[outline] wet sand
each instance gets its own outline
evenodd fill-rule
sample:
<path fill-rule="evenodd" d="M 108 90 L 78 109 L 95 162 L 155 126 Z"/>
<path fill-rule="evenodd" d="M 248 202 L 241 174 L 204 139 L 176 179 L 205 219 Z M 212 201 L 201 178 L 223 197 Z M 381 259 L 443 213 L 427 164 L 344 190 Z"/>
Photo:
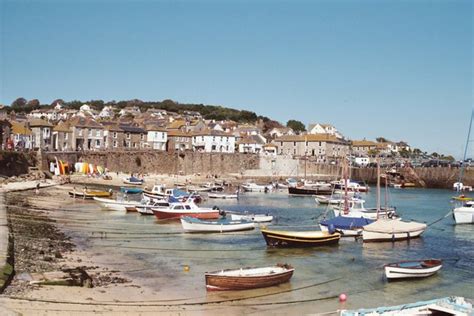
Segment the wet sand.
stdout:
<path fill-rule="evenodd" d="M 92 240 L 109 238 L 106 232 L 97 231 L 88 224 L 96 218 L 87 214 L 73 220 L 68 220 L 68 211 L 94 202 L 70 199 L 67 194 L 74 184 L 40 190 L 39 196 L 30 191 L 8 194 L 10 220 L 14 223 L 16 273 L 15 279 L 0 298 L 0 304 L 11 310 L 24 314 L 44 314 L 53 315 L 95 313 L 115 314 L 119 313 L 148 314 L 159 312 L 166 314 L 204 314 L 208 315 L 225 313 L 230 315 L 253 314 L 307 313 L 329 309 L 320 304 L 318 308 L 314 308 L 315 301 L 311 298 L 294 296 L 294 301 L 309 300 L 295 304 L 287 304 L 288 295 L 282 301 L 282 293 L 292 292 L 291 283 L 272 288 L 241 292 L 219 292 L 203 294 L 204 278 L 197 283 L 182 288 L 195 288 L 200 290 L 193 293 L 183 291 L 179 286 L 166 284 L 166 280 L 173 284 L 173 274 L 162 277 L 163 289 L 149 286 L 145 266 L 138 260 L 133 260 L 113 249 L 109 251 L 93 246 Z M 51 271 L 77 267 L 83 268 L 93 279 L 93 288 L 73 286 L 32 286 L 23 280 L 25 273 Z M 105 180 L 82 178 L 80 182 L 103 184 Z M 162 267 L 163 271 L 176 270 L 185 273 L 180 266 L 173 269 Z"/>

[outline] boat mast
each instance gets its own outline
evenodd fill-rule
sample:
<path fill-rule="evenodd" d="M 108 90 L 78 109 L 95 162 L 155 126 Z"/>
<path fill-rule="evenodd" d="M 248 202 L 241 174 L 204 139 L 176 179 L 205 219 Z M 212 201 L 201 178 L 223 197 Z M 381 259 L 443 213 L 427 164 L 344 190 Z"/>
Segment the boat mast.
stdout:
<path fill-rule="evenodd" d="M 344 184 L 344 214 L 348 214 L 349 213 L 348 196 L 348 182 L 347 161 L 345 158 L 343 161 L 343 166 Z"/>
<path fill-rule="evenodd" d="M 463 176 L 464 169 L 465 165 L 466 155 L 467 155 L 468 145 L 470 141 L 470 136 L 471 132 L 472 122 L 474 115 L 474 107 L 471 112 L 471 118 L 468 131 L 466 143 L 462 162 L 461 169 L 458 182 L 461 183 Z M 458 185 L 458 190 L 460 190 L 460 188 Z"/>
<path fill-rule="evenodd" d="M 377 215 L 377 219 L 379 218 L 380 206 L 380 171 L 379 158 L 377 155 L 376 159 L 377 169 L 377 188 L 376 203 Z"/>
<path fill-rule="evenodd" d="M 388 176 L 386 172 L 385 173 L 385 201 L 384 200 L 385 204 L 385 210 L 387 213 L 388 207 Z"/>

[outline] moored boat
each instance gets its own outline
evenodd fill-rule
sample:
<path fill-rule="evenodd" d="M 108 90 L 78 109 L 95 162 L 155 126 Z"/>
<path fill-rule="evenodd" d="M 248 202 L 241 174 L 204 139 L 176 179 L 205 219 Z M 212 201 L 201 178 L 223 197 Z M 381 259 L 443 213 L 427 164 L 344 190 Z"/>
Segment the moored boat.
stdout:
<path fill-rule="evenodd" d="M 138 194 L 143 192 L 143 190 L 142 188 L 130 187 L 121 187 L 120 190 L 122 193 L 129 194 Z"/>
<path fill-rule="evenodd" d="M 222 218 L 216 221 L 207 221 L 192 217 L 181 217 L 181 222 L 183 230 L 187 232 L 195 232 L 208 233 L 217 232 L 221 233 L 226 232 L 230 232 L 247 230 L 251 230 L 255 228 L 254 223 L 249 221 L 239 220 L 235 221 L 224 218 Z"/>
<path fill-rule="evenodd" d="M 233 194 L 219 193 L 210 193 L 212 192 L 208 193 L 208 198 L 217 199 L 238 199 L 239 196 L 238 193 Z"/>
<path fill-rule="evenodd" d="M 271 222 L 273 220 L 273 216 L 266 214 L 243 214 L 231 213 L 230 216 L 232 220 L 245 220 L 257 223 Z"/>
<path fill-rule="evenodd" d="M 474 201 L 468 201 L 461 206 L 453 209 L 453 216 L 456 223 L 457 224 L 474 224 Z"/>
<path fill-rule="evenodd" d="M 319 231 L 280 231 L 264 229 L 260 229 L 263 235 L 268 246 L 277 247 L 310 247 L 332 245 L 336 244 L 340 241 L 341 234 L 337 233 L 331 233 Z"/>
<path fill-rule="evenodd" d="M 138 185 L 142 185 L 144 182 L 144 180 L 131 176 L 132 177 L 125 178 L 123 179 L 123 183 L 127 184 Z"/>
<path fill-rule="evenodd" d="M 433 275 L 439 271 L 442 267 L 442 261 L 437 259 L 423 259 L 425 260 L 404 261 L 395 263 L 391 263 L 384 266 L 384 271 L 385 275 L 388 280 L 408 278 L 418 278 L 427 277 Z"/>
<path fill-rule="evenodd" d="M 241 185 L 244 191 L 249 192 L 270 192 L 273 188 L 273 186 L 271 185 L 259 185 L 253 182 L 248 182 Z"/>
<path fill-rule="evenodd" d="M 157 219 L 162 220 L 180 219 L 182 216 L 186 216 L 191 217 L 202 219 L 215 219 L 219 218 L 221 211 L 217 208 L 201 208 L 196 205 L 193 201 L 189 200 L 189 201 L 182 203 L 173 203 L 168 207 L 164 207 L 152 208 L 152 210 Z"/>
<path fill-rule="evenodd" d="M 74 189 L 68 192 L 71 197 L 87 199 L 91 199 L 95 197 L 102 197 L 104 198 L 112 196 L 112 190 L 107 191 L 97 190 L 93 190 L 85 189 L 81 191 L 79 190 Z"/>
<path fill-rule="evenodd" d="M 268 267 L 248 268 L 230 269 L 205 273 L 206 287 L 207 290 L 242 290 L 274 286 L 283 283 L 288 282 L 294 273 L 294 268 L 286 264 L 277 264 L 279 265 Z"/>
<path fill-rule="evenodd" d="M 305 186 L 300 186 L 302 187 L 288 187 L 288 192 L 290 195 L 301 196 L 306 196 L 327 195 L 331 195 L 332 191 L 332 189 L 327 187 L 321 187 L 313 186 L 309 187 Z"/>
<path fill-rule="evenodd" d="M 333 230 L 337 232 L 341 233 L 342 237 L 349 237 L 358 236 L 362 234 L 363 227 L 373 222 L 373 220 L 361 217 L 358 218 L 354 217 L 347 217 L 339 216 L 337 217 L 321 221 L 320 224 L 321 231 L 326 232 Z"/>
<path fill-rule="evenodd" d="M 117 200 L 109 199 L 105 198 L 93 197 L 93 199 L 101 204 L 103 208 L 104 208 L 117 211 L 127 211 L 126 207 L 135 207 L 141 203 L 139 202 L 129 201 Z"/>
<path fill-rule="evenodd" d="M 136 206 L 135 207 L 136 211 L 142 215 L 154 215 L 152 208 L 168 208 L 170 207 L 170 203 L 166 200 L 162 199 L 164 200 L 151 200 Z"/>
<path fill-rule="evenodd" d="M 351 310 L 343 310 L 340 312 L 340 316 L 386 316 L 409 315 L 473 315 L 473 305 L 464 298 L 451 296 L 443 298 L 426 301 L 423 301 L 395 306 L 381 307 L 367 309 Z"/>
<path fill-rule="evenodd" d="M 411 222 L 406 222 L 399 220 L 383 219 L 379 219 L 374 222 L 363 227 L 362 237 L 364 242 L 385 242 L 406 240 L 410 239 L 420 237 L 422 233 L 427 229 L 427 225 L 423 223 Z"/>

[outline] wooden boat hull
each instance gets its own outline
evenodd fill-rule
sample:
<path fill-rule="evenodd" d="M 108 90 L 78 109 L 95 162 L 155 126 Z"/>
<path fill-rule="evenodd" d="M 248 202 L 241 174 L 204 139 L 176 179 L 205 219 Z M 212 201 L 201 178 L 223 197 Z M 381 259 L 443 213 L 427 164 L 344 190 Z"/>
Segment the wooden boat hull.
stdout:
<path fill-rule="evenodd" d="M 116 211 L 127 211 L 127 207 L 136 207 L 136 205 L 139 205 L 139 202 L 116 201 L 115 200 L 102 198 L 94 197 L 93 199 L 101 204 L 103 208 Z"/>
<path fill-rule="evenodd" d="M 295 269 L 291 268 L 284 271 L 284 272 L 265 275 L 259 276 L 247 276 L 243 277 L 239 276 L 232 276 L 218 275 L 218 273 L 206 273 L 205 276 L 206 284 L 206 288 L 208 291 L 223 290 L 243 290 L 267 287 L 273 286 L 284 283 L 288 282 L 291 278 Z"/>
<path fill-rule="evenodd" d="M 192 217 L 200 219 L 217 219 L 220 217 L 219 210 L 208 211 L 204 212 L 203 211 L 197 212 L 173 212 L 162 210 L 152 209 L 153 213 L 157 219 L 162 220 L 177 220 L 184 216 Z"/>
<path fill-rule="evenodd" d="M 260 229 L 268 246 L 275 247 L 312 247 L 332 245 L 338 244 L 341 236 L 339 233 L 330 234 L 321 232 L 313 236 L 307 235 L 309 236 L 302 235 L 301 232 L 289 232 L 275 231 L 264 229 Z"/>
<path fill-rule="evenodd" d="M 431 259 L 430 260 L 412 261 L 407 261 L 398 263 L 394 263 L 390 264 L 384 266 L 384 271 L 385 275 L 388 280 L 402 279 L 413 278 L 422 278 L 431 276 L 438 272 L 442 268 L 442 264 L 441 260 Z"/>
<path fill-rule="evenodd" d="M 251 221 L 257 223 L 261 223 L 270 222 L 273 220 L 273 216 L 269 215 L 259 214 L 230 214 L 231 219 L 234 220 L 242 220 Z"/>
<path fill-rule="evenodd" d="M 311 188 L 293 187 L 289 187 L 288 190 L 289 194 L 292 195 L 310 196 L 323 195 L 331 195 L 332 191 L 332 189 L 322 188 Z"/>
<path fill-rule="evenodd" d="M 185 219 L 186 218 L 181 218 L 181 223 L 184 231 L 194 233 L 219 233 L 240 231 L 251 230 L 255 228 L 254 222 L 238 221 L 231 221 L 227 223 L 221 222 L 223 223 L 215 222 L 210 222 L 206 223 L 205 221 L 196 222 L 192 222 Z"/>
<path fill-rule="evenodd" d="M 337 229 L 337 231 L 341 233 L 341 237 L 356 237 L 361 235 L 362 233 L 362 228 L 355 228 L 353 229 Z M 323 225 L 319 224 L 321 231 L 329 233 L 328 226 Z"/>

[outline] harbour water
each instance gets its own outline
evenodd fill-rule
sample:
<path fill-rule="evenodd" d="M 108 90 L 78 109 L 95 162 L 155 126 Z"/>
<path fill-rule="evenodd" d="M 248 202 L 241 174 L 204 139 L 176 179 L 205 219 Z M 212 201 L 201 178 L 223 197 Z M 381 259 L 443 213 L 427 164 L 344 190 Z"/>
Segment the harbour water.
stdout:
<path fill-rule="evenodd" d="M 155 217 L 101 210 L 96 202 L 69 199 L 55 216 L 79 245 L 90 250 L 104 263 L 120 270 L 123 274 L 156 294 L 156 302 L 162 302 L 191 303 L 234 300 L 231 304 L 244 306 L 261 305 L 279 311 L 290 311 L 296 308 L 303 313 L 330 311 L 343 308 L 358 308 L 400 304 L 454 295 L 474 298 L 474 225 L 455 225 L 450 215 L 428 228 L 421 238 L 403 242 L 389 243 L 364 243 L 350 239 L 342 240 L 338 246 L 306 249 L 268 249 L 258 228 L 253 231 L 221 234 L 191 234 L 183 233 L 179 222 L 158 222 Z M 207 200 L 203 205 L 220 207 L 225 210 L 273 214 L 276 220 L 268 227 L 285 230 L 320 230 L 316 223 L 325 215 L 326 207 L 316 205 L 313 197 L 293 197 L 284 192 L 266 193 L 245 193 L 238 201 L 226 200 Z M 235 292 L 206 292 L 204 281 L 204 272 L 230 268 L 272 265 L 276 263 L 288 263 L 295 267 L 295 273 L 290 282 L 273 288 Z M 397 212 L 406 220 L 412 219 L 430 224 L 446 215 L 453 206 L 449 201 L 454 192 L 446 190 L 422 189 L 389 189 L 390 205 L 397 206 Z M 444 260 L 444 266 L 438 274 L 429 278 L 409 281 L 387 282 L 383 277 L 383 265 L 387 263 L 420 258 L 439 258 Z M 375 190 L 363 195 L 367 207 L 375 207 Z M 349 296 L 346 303 L 340 304 L 336 296 L 344 292 Z"/>

